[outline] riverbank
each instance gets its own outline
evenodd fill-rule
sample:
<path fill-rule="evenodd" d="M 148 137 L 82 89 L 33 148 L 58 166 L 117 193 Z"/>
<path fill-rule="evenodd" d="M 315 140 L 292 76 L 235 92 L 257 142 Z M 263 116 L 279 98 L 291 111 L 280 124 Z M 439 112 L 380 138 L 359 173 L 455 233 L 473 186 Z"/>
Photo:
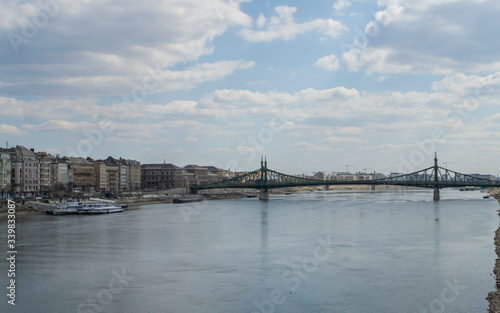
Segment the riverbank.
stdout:
<path fill-rule="evenodd" d="M 493 272 L 495 274 L 496 286 L 497 290 L 493 291 L 489 293 L 487 299 L 489 302 L 489 313 L 500 313 L 500 225 L 499 228 L 496 230 L 494 239 L 495 249 L 497 256 Z M 500 189 L 497 189 L 490 191 L 490 195 L 494 196 L 500 203 Z M 500 209 L 499 214 L 500 216 Z"/>
<path fill-rule="evenodd" d="M 204 200 L 209 200 L 232 199 L 245 197 L 245 195 L 240 193 L 224 193 L 222 194 L 189 195 L 176 194 L 165 196 L 167 195 L 147 195 L 140 197 L 134 197 L 113 199 L 119 204 L 135 209 L 143 205 L 147 205 L 167 203 L 173 203 L 174 198 L 188 199 L 189 198 L 196 198 L 203 195 Z M 30 205 L 29 202 L 39 202 L 35 200 L 22 200 L 20 201 L 16 201 L 16 214 L 20 215 L 31 214 L 45 214 L 46 209 Z M 68 199 L 52 199 L 51 204 L 63 203 L 67 201 L 80 201 L 83 199 Z M 0 207 L 0 216 L 8 215 L 8 209 L 6 204 L 2 203 Z M 84 199 L 82 200 L 87 201 L 90 199 Z"/>

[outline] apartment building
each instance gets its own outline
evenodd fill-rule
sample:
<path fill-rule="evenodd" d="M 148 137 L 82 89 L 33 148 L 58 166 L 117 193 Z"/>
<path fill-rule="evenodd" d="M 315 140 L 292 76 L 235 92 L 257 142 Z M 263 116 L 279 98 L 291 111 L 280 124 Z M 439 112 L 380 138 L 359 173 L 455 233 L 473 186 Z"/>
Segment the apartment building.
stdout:
<path fill-rule="evenodd" d="M 0 199 L 4 199 L 9 198 L 12 186 L 11 185 L 12 175 L 11 158 L 9 152 L 0 152 Z"/>

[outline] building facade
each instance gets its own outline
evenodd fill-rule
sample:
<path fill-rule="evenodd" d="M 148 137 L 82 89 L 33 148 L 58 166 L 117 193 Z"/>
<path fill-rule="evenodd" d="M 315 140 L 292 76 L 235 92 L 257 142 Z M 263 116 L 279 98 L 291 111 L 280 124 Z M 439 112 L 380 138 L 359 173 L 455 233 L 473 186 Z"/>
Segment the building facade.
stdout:
<path fill-rule="evenodd" d="M 113 158 L 109 158 L 103 161 L 106 167 L 107 177 L 107 192 L 110 193 L 118 193 L 119 191 L 119 172 L 118 165 L 114 159 Z"/>
<path fill-rule="evenodd" d="M 11 192 L 12 184 L 11 186 L 12 176 L 11 158 L 9 152 L 0 152 L 0 198 L 5 199 L 9 197 Z"/>
<path fill-rule="evenodd" d="M 139 161 L 133 160 L 126 160 L 128 168 L 128 173 L 129 183 L 128 190 L 131 191 L 137 191 L 141 190 L 141 164 Z"/>
<path fill-rule="evenodd" d="M 69 166 L 69 181 L 72 182 L 74 190 L 80 192 L 95 191 L 96 183 L 96 179 L 94 171 L 94 165 L 91 161 L 81 158 L 68 157 L 66 160 Z"/>
<path fill-rule="evenodd" d="M 94 164 L 94 172 L 96 176 L 96 191 L 104 193 L 108 192 L 108 185 L 107 170 L 106 166 L 103 161 L 95 161 Z"/>
<path fill-rule="evenodd" d="M 129 179 L 128 166 L 125 160 L 121 158 L 117 160 L 116 161 L 118 168 L 118 192 L 121 192 L 128 191 L 129 183 Z"/>
<path fill-rule="evenodd" d="M 58 158 L 56 158 L 52 160 L 51 167 L 51 183 L 52 187 L 59 185 L 67 185 L 69 182 L 69 167 L 67 161 L 64 159 Z"/>
<path fill-rule="evenodd" d="M 29 198 L 34 197 L 39 193 L 40 181 L 39 163 L 33 148 L 32 150 L 28 149 L 22 146 L 17 146 L 14 148 L 0 149 L 0 152 L 9 153 L 11 161 L 11 183 L 13 195 L 17 197 L 25 197 Z"/>
<path fill-rule="evenodd" d="M 51 190 L 52 176 L 52 172 L 51 168 L 54 157 L 46 152 L 37 152 L 36 155 L 38 159 L 39 163 L 40 175 L 40 195 L 48 195 Z"/>
<path fill-rule="evenodd" d="M 170 188 L 183 187 L 184 183 L 182 173 L 183 169 L 175 165 L 170 163 L 166 164 L 141 164 L 141 185 L 143 190 L 167 189 Z"/>

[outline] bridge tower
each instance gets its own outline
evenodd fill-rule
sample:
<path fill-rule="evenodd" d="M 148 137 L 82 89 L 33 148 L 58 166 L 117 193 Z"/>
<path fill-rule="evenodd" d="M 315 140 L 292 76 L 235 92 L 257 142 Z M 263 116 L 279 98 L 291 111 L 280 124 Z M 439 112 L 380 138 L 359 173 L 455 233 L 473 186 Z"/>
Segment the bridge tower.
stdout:
<path fill-rule="evenodd" d="M 267 158 L 266 156 L 264 160 L 262 156 L 261 157 L 261 170 L 260 168 L 261 183 L 263 186 L 267 186 L 268 175 L 267 168 Z M 267 187 L 264 187 L 260 189 L 259 196 L 259 200 L 269 200 L 269 191 Z"/>
<path fill-rule="evenodd" d="M 433 200 L 435 201 L 439 201 L 440 199 L 439 181 L 438 172 L 439 170 L 438 165 L 437 152 L 435 152 L 434 167 L 434 189 Z"/>

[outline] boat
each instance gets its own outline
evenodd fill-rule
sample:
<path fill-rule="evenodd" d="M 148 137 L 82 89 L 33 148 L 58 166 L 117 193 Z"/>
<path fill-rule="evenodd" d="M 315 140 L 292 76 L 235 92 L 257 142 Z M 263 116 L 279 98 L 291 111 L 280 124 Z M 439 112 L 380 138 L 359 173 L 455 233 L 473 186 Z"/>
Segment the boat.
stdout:
<path fill-rule="evenodd" d="M 256 198 L 257 196 L 257 194 L 253 193 L 249 193 L 245 196 L 247 196 L 247 198 Z"/>
<path fill-rule="evenodd" d="M 487 199 L 491 197 L 488 195 L 483 196 L 484 199 Z"/>
<path fill-rule="evenodd" d="M 77 214 L 78 210 L 83 207 L 82 203 L 78 202 L 68 202 L 64 204 L 51 209 L 46 211 L 47 214 L 58 215 L 60 215 Z"/>
<path fill-rule="evenodd" d="M 102 214 L 115 213 L 119 213 L 124 211 L 122 207 L 114 201 L 95 198 L 91 198 L 90 201 L 82 203 L 82 205 L 77 211 L 78 214 Z"/>
<path fill-rule="evenodd" d="M 185 203 L 198 202 L 203 201 L 203 198 L 199 197 L 201 198 L 176 198 L 172 199 L 172 202 L 175 203 Z"/>

